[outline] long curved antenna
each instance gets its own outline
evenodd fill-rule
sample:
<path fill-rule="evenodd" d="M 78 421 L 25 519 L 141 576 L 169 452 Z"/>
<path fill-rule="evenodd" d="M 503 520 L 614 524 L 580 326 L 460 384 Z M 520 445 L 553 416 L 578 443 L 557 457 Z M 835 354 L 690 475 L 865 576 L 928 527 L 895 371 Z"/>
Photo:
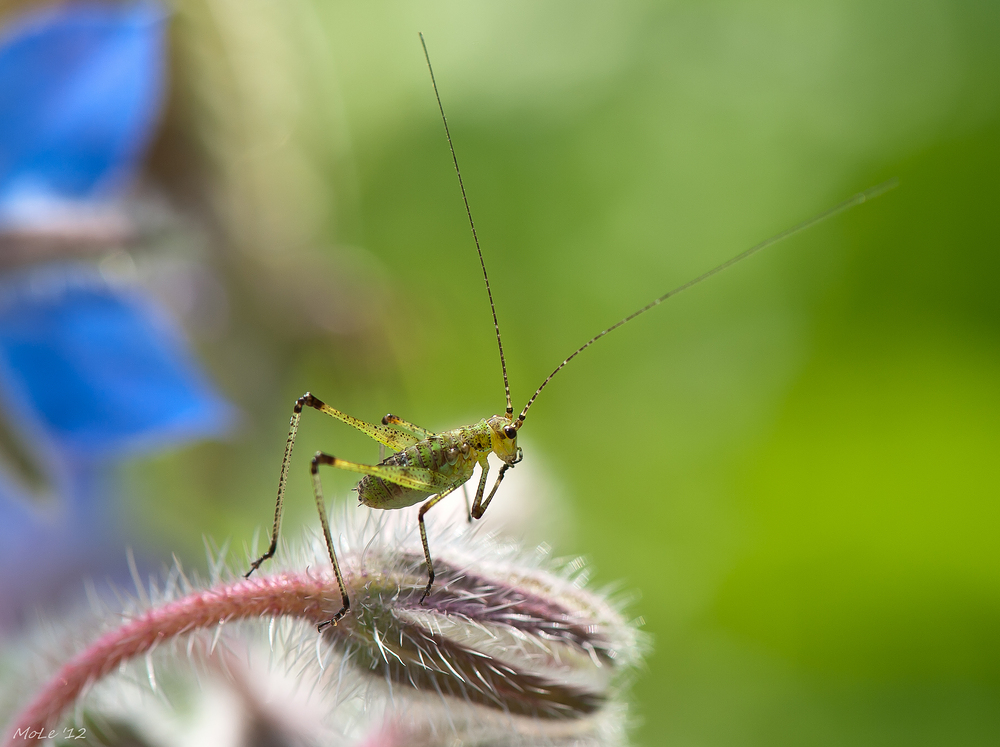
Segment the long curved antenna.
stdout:
<path fill-rule="evenodd" d="M 471 212 L 454 147 L 433 71 L 426 44 L 423 35 L 419 33 L 420 39 L 427 63 L 449 146 L 458 178 L 459 183 L 484 277 L 494 324 L 500 357 L 506 397 L 506 412 L 508 416 L 513 416 L 513 409 L 498 321 L 488 276 Z"/>
<path fill-rule="evenodd" d="M 859 205 L 892 189 L 898 185 L 898 179 L 894 178 L 857 194 L 819 214 L 780 233 L 752 247 L 659 297 L 637 311 L 597 334 L 562 361 L 542 383 L 531 397 L 515 422 L 515 426 L 519 429 L 525 419 L 529 409 L 545 386 L 551 381 L 554 376 L 579 354 L 604 336 L 673 296 L 702 282 L 760 251 L 832 217 L 852 207 Z"/>

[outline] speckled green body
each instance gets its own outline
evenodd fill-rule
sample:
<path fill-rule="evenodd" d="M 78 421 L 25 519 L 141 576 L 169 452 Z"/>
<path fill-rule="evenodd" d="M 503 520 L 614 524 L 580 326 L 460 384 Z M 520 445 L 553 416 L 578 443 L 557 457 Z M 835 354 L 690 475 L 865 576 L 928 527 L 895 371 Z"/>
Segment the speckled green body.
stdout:
<path fill-rule="evenodd" d="M 415 467 L 429 470 L 442 476 L 447 488 L 458 487 L 470 479 L 477 463 L 485 463 L 493 445 L 490 423 L 485 419 L 475 424 L 461 427 L 434 435 L 392 454 L 379 464 L 390 466 Z M 411 506 L 440 491 L 445 488 L 427 492 L 402 486 L 376 476 L 366 475 L 361 479 L 356 488 L 360 503 L 375 509 L 396 509 Z"/>

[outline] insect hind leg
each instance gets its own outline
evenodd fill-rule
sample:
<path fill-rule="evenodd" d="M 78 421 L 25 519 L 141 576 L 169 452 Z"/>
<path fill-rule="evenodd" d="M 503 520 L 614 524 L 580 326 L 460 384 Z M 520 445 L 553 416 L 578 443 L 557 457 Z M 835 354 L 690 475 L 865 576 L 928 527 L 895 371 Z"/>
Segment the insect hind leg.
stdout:
<path fill-rule="evenodd" d="M 436 435 L 434 432 L 416 425 L 408 422 L 397 416 L 390 413 L 381 418 L 383 426 L 394 426 L 410 432 L 422 439 L 426 439 Z"/>
<path fill-rule="evenodd" d="M 417 441 L 416 437 L 392 427 L 367 423 L 339 411 L 307 392 L 296 400 L 294 405 L 280 471 L 274 518 L 269 549 L 253 563 L 244 578 L 248 578 L 265 561 L 273 557 L 276 551 L 280 529 L 289 465 L 303 409 L 308 407 L 335 418 L 356 428 L 383 445 L 395 449 L 405 448 Z"/>
<path fill-rule="evenodd" d="M 270 545 L 267 551 L 252 563 L 244 577 L 248 578 L 264 561 L 273 557 L 276 551 L 282 515 L 284 496 L 287 481 L 288 469 L 301 417 L 303 406 L 312 405 L 313 397 L 308 392 L 295 402 L 289 425 L 289 429 L 281 466 Z M 320 405 L 324 404 L 316 400 Z"/>
<path fill-rule="evenodd" d="M 330 625 L 334 625 L 347 614 L 350 608 L 350 602 L 334 548 L 323 497 L 321 481 L 319 475 L 319 466 L 324 465 L 331 465 L 335 464 L 335 457 L 317 451 L 311 462 L 311 472 L 316 504 L 319 515 L 328 552 L 342 597 L 343 608 L 333 617 L 319 624 L 316 628 L 320 631 Z"/>

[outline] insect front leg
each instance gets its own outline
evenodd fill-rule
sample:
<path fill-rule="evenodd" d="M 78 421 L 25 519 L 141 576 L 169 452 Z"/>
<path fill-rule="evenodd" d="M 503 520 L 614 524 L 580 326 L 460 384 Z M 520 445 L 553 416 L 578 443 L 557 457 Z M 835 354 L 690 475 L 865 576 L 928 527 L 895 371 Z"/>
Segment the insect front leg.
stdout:
<path fill-rule="evenodd" d="M 483 476 L 472 510 L 472 517 L 478 520 L 483 516 L 494 496 L 507 471 L 512 466 L 505 463 L 500 469 L 495 483 L 488 496 L 484 502 L 480 505 L 484 491 L 486 474 L 484 470 Z"/>
<path fill-rule="evenodd" d="M 422 605 L 430 591 L 435 577 L 427 539 L 424 518 L 425 513 L 431 508 L 456 489 L 456 487 L 452 487 L 427 500 L 421 507 L 418 514 L 418 519 L 420 534 L 428 572 L 428 581 L 420 601 Z"/>
<path fill-rule="evenodd" d="M 484 461 L 480 462 L 481 474 L 479 483 L 472 508 L 470 509 L 467 502 L 468 521 L 471 525 L 473 518 L 473 512 L 481 501 L 485 490 L 489 469 L 488 461 Z M 465 490 L 465 486 L 463 483 L 463 490 Z M 466 492 L 466 499 L 468 497 Z"/>

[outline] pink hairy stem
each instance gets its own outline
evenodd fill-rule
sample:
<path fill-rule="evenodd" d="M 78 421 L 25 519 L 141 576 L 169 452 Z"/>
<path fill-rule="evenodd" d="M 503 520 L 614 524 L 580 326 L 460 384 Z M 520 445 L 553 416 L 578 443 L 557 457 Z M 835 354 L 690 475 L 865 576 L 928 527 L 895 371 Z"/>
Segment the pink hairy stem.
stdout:
<path fill-rule="evenodd" d="M 333 576 L 298 573 L 282 573 L 274 576 L 260 576 L 196 592 L 161 606 L 145 611 L 114 630 L 107 632 L 61 667 L 30 703 L 15 719 L 10 738 L 28 744 L 37 742 L 56 726 L 59 718 L 89 686 L 114 670 L 123 662 L 148 652 L 160 643 L 182 635 L 230 621 L 268 616 L 287 616 L 304 619 L 318 624 L 328 619 L 340 606 L 340 594 Z"/>

